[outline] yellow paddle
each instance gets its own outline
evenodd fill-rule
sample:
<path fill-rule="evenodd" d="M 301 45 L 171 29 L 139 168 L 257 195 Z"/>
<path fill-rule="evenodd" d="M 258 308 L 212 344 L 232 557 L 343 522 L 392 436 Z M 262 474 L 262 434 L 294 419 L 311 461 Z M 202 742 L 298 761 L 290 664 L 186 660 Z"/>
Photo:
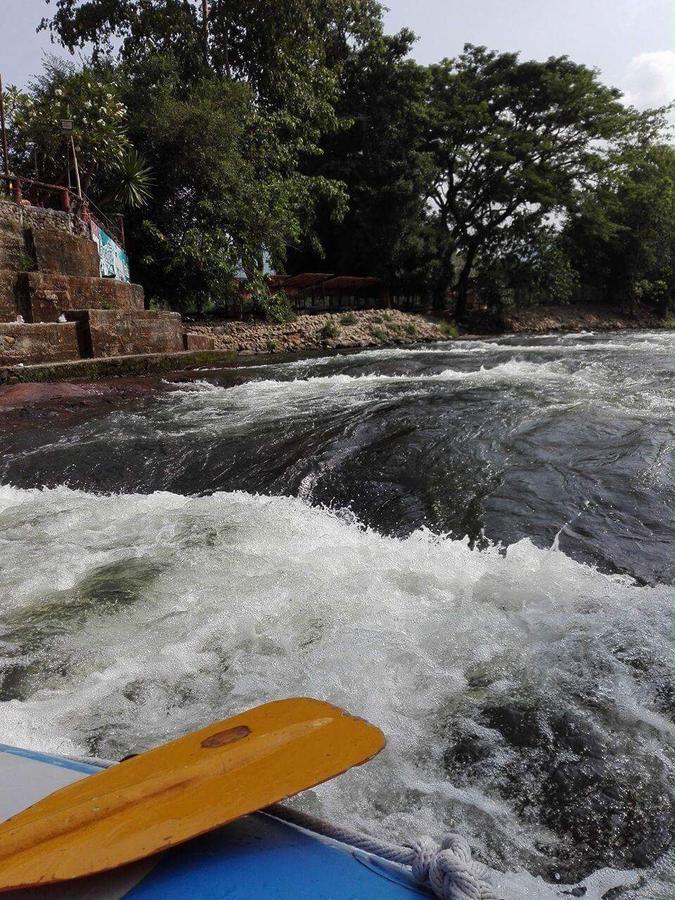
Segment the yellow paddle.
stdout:
<path fill-rule="evenodd" d="M 63 788 L 0 825 L 0 891 L 46 884 L 101 872 L 154 854 L 327 780 L 375 756 L 385 744 L 381 730 L 323 701 L 301 698 L 269 703 L 200 730 Z"/>

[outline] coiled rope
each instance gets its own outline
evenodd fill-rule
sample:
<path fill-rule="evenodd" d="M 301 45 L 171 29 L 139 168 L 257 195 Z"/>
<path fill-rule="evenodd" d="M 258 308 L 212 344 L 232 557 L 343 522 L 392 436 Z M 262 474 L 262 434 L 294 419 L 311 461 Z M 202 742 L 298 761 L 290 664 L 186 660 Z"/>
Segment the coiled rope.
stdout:
<path fill-rule="evenodd" d="M 522 879 L 527 873 L 520 873 L 518 883 L 507 881 L 513 877 L 495 872 L 473 860 L 468 842 L 459 834 L 447 834 L 440 845 L 428 837 L 423 837 L 403 846 L 388 843 L 344 826 L 334 824 L 281 804 L 275 804 L 262 811 L 279 819 L 315 832 L 396 863 L 410 867 L 417 882 L 430 888 L 440 900 L 505 900 L 509 898 L 528 896 L 548 899 L 589 896 L 600 898 L 613 889 L 637 884 L 640 880 L 639 873 L 606 868 L 598 870 L 576 885 L 552 885 L 528 875 L 526 888 Z M 115 765 L 113 761 L 90 757 L 66 756 L 64 758 L 105 768 Z M 490 881 L 501 881 L 498 889 L 493 888 Z"/>
<path fill-rule="evenodd" d="M 500 900 L 489 882 L 489 870 L 480 863 L 472 859 L 471 848 L 463 836 L 453 833 L 445 835 L 440 845 L 430 838 L 424 837 L 414 840 L 407 846 L 394 845 L 344 826 L 331 823 L 280 804 L 276 804 L 264 810 L 274 817 L 313 831 L 361 850 L 411 868 L 413 876 L 418 883 L 431 888 L 439 900 Z"/>

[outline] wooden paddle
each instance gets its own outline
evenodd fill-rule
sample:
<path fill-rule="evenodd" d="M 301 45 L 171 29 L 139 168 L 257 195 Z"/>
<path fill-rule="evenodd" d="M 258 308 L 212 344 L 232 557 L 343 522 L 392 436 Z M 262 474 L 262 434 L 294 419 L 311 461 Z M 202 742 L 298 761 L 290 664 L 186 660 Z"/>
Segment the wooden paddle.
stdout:
<path fill-rule="evenodd" d="M 63 788 L 0 825 L 0 892 L 56 882 L 102 872 L 157 853 L 320 783 L 370 759 L 383 748 L 385 741 L 381 730 L 323 701 L 302 698 L 271 702 L 188 735 Z"/>

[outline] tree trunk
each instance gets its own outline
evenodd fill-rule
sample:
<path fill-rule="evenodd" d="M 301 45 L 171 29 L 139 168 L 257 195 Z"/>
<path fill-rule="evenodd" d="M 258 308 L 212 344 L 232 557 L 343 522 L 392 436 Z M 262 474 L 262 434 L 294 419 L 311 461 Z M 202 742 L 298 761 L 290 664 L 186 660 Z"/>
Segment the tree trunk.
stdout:
<path fill-rule="evenodd" d="M 457 299 L 454 312 L 454 317 L 456 321 L 461 321 L 466 315 L 467 310 L 469 282 L 471 271 L 477 252 L 477 244 L 469 247 L 462 270 L 459 277 L 457 287 Z"/>
<path fill-rule="evenodd" d="M 443 225 L 445 241 L 445 247 L 441 255 L 441 266 L 439 275 L 434 285 L 432 300 L 433 309 L 440 312 L 446 310 L 448 305 L 448 294 L 452 284 L 454 269 L 452 260 L 455 248 L 454 243 L 447 231 L 447 226 Z"/>

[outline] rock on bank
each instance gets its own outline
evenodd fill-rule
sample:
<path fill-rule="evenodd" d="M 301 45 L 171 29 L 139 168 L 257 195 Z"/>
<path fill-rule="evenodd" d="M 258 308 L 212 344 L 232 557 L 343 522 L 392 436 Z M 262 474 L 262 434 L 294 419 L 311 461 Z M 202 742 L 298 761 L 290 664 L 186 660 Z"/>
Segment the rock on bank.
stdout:
<path fill-rule="evenodd" d="M 419 314 L 412 314 L 393 309 L 346 312 L 334 314 L 326 313 L 298 316 L 292 322 L 276 325 L 264 322 L 250 322 L 230 321 L 217 324 L 188 324 L 188 336 L 201 336 L 201 340 L 208 341 L 213 349 L 252 353 L 299 352 L 310 350 L 375 347 L 389 345 L 440 341 L 451 336 L 452 330 L 447 323 Z"/>

